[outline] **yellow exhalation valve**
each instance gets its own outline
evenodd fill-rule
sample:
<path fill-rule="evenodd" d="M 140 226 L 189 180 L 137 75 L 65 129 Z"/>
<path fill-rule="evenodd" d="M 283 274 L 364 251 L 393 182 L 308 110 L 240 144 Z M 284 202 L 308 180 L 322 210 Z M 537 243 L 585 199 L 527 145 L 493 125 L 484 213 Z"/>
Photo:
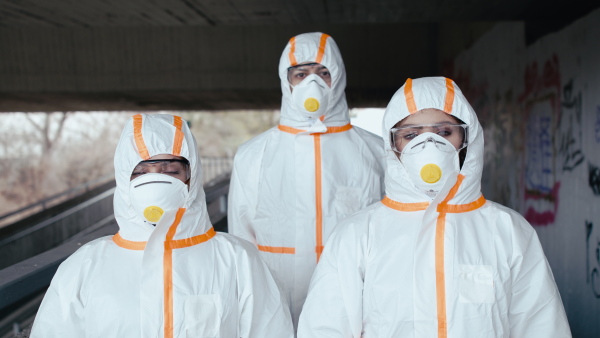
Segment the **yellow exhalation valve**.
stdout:
<path fill-rule="evenodd" d="M 310 112 L 314 112 L 318 110 L 320 105 L 318 100 L 314 98 L 309 98 L 305 100 L 304 105 L 305 109 Z"/>
<path fill-rule="evenodd" d="M 440 167 L 435 164 L 427 164 L 420 170 L 420 175 L 423 181 L 427 183 L 434 183 L 438 182 L 441 178 L 442 174 L 442 169 L 441 171 Z"/>
<path fill-rule="evenodd" d="M 144 216 L 149 222 L 154 223 L 158 222 L 164 213 L 163 209 L 157 206 L 149 206 L 143 211 Z"/>

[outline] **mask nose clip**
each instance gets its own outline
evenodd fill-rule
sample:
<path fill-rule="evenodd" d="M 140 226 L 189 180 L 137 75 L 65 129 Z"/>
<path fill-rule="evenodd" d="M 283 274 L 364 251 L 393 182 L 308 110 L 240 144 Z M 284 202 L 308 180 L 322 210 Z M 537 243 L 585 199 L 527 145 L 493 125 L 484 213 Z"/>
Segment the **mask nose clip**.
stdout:
<path fill-rule="evenodd" d="M 414 152 L 415 150 L 419 150 L 419 151 L 423 149 L 427 146 L 428 142 L 430 142 L 439 149 L 440 149 L 447 146 L 445 143 L 435 139 L 431 136 L 429 136 L 424 140 L 416 144 L 409 149 Z M 415 149 L 419 147 L 420 145 L 422 149 Z"/>

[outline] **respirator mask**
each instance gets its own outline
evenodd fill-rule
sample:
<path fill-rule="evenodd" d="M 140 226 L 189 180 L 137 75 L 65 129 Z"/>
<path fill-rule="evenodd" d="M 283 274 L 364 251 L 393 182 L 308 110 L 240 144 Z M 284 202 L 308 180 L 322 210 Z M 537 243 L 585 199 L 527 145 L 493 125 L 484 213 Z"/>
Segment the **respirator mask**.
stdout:
<path fill-rule="evenodd" d="M 392 150 L 399 154 L 400 160 L 413 184 L 431 199 L 435 198 L 444 185 L 451 174 L 460 171 L 460 165 L 459 152 L 467 146 L 468 134 L 468 126 L 464 124 L 457 124 L 440 123 L 436 124 L 410 125 L 403 127 L 390 129 Z"/>
<path fill-rule="evenodd" d="M 160 220 L 164 212 L 181 208 L 187 200 L 189 195 L 188 186 L 179 179 L 165 174 L 155 173 L 146 173 L 130 181 L 130 187 L 129 192 L 132 205 L 136 213 L 141 219 L 154 225 Z"/>
<path fill-rule="evenodd" d="M 302 114 L 308 118 L 318 118 L 324 115 L 328 109 L 331 93 L 331 89 L 321 77 L 316 74 L 311 74 L 305 78 L 298 84 L 292 87 L 292 103 Z"/>

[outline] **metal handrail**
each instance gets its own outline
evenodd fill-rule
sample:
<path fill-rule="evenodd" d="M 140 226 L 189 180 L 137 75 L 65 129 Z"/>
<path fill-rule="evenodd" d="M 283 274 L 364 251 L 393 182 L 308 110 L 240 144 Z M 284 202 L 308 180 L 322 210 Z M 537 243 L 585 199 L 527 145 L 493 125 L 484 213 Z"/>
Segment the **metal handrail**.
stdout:
<path fill-rule="evenodd" d="M 51 196 L 18 209 L 4 214 L 0 216 L 0 222 L 5 219 L 32 209 L 37 207 L 42 206 L 42 210 L 46 210 L 48 204 L 52 201 L 79 191 L 88 191 L 92 188 L 114 179 L 114 174 L 109 174 L 82 184 L 60 193 Z M 223 173 L 230 171 L 233 161 L 233 157 L 202 157 L 202 165 L 204 174 L 205 182 L 209 182 Z"/>
<path fill-rule="evenodd" d="M 85 192 L 96 186 L 114 179 L 114 175 L 110 174 L 79 185 L 75 187 L 57 194 L 51 196 L 18 209 L 7 213 L 0 216 L 0 221 L 7 218 L 24 212 L 37 207 L 42 206 L 42 210 L 46 210 L 48 204 L 52 201 L 60 198 L 83 190 Z"/>

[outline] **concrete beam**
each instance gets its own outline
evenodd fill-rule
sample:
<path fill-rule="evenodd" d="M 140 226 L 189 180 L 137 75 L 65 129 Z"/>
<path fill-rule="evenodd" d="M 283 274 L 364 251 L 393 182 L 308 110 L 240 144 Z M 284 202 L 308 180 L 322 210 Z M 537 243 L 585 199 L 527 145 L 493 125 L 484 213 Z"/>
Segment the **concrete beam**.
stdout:
<path fill-rule="evenodd" d="M 281 97 L 277 68 L 280 55 L 289 38 L 302 32 L 323 31 L 333 36 L 343 53 L 348 75 L 348 97 L 352 107 L 385 106 L 393 93 L 407 78 L 437 74 L 438 62 L 436 54 L 438 30 L 437 24 L 414 23 L 410 24 L 364 25 L 262 26 L 192 27 L 132 27 L 76 29 L 40 28 L 0 29 L 0 111 L 104 110 L 205 109 L 226 109 L 279 108 Z"/>

